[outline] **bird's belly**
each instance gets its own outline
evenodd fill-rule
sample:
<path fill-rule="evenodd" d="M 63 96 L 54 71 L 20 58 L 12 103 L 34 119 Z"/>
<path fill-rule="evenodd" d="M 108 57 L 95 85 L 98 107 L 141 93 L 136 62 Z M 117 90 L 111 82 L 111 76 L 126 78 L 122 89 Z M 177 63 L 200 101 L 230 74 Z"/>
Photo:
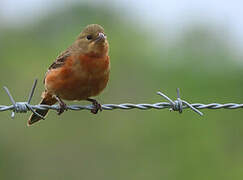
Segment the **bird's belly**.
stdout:
<path fill-rule="evenodd" d="M 96 96 L 97 95 L 106 87 L 108 80 L 108 76 L 106 75 L 107 76 L 97 77 L 75 78 L 71 80 L 63 80 L 62 83 L 62 87 L 56 91 L 56 94 L 61 97 L 60 98 L 68 100 L 84 100 L 92 96 Z"/>
<path fill-rule="evenodd" d="M 68 67 L 68 68 L 64 66 L 64 67 L 52 70 L 52 71 L 47 74 L 45 82 L 46 88 L 51 94 L 56 95 L 65 100 L 84 100 L 92 96 L 95 96 L 99 94 L 106 86 L 109 79 L 109 69 L 107 69 L 101 70 L 96 73 L 91 72 L 82 70 L 80 66 L 75 66 L 75 68 L 71 67 Z"/>

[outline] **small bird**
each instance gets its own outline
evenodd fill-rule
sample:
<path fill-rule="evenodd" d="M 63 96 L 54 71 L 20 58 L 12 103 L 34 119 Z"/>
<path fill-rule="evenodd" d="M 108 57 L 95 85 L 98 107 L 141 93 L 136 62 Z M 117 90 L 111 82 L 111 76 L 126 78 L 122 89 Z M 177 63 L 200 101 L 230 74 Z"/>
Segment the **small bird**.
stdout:
<path fill-rule="evenodd" d="M 71 46 L 69 47 L 57 57 L 53 64 L 51 65 L 46 73 L 44 80 L 45 90 L 42 94 L 42 99 L 40 104 L 45 105 L 52 105 L 58 102 L 60 107 L 58 114 L 62 114 L 67 108 L 67 107 L 63 100 L 68 100 L 72 101 L 77 100 L 86 100 L 92 102 L 94 108 L 90 111 L 95 114 L 100 110 L 102 110 L 101 106 L 96 100 L 91 98 L 92 96 L 96 96 L 102 92 L 107 85 L 109 79 L 110 65 L 110 59 L 108 54 L 109 50 L 109 45 L 103 27 L 97 24 L 92 24 L 87 26 L 86 26 Z M 31 125 L 41 120 L 41 117 L 33 113 L 28 120 L 28 125 Z M 39 110 L 39 109 L 35 112 L 44 117 L 48 114 L 48 110 Z"/>

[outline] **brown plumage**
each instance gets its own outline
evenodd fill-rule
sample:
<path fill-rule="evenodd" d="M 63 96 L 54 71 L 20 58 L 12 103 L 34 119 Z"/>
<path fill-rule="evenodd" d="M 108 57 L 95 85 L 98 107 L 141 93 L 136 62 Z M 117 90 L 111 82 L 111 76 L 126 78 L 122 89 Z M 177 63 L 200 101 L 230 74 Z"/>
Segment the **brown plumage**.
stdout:
<path fill-rule="evenodd" d="M 96 96 L 103 91 L 106 86 L 109 79 L 110 64 L 109 55 L 108 57 L 109 46 L 108 42 L 104 33 L 104 29 L 99 25 L 93 24 L 87 26 L 81 33 L 73 44 L 57 58 L 53 64 L 49 68 L 46 74 L 44 81 L 45 86 L 45 90 L 42 95 L 42 99 L 40 103 L 41 104 L 53 105 L 58 101 L 60 105 L 61 109 L 59 112 L 60 115 L 66 108 L 66 104 L 61 100 L 87 100 L 92 102 L 95 108 L 90 111 L 96 114 L 101 108 L 100 104 L 95 100 L 89 97 Z M 28 125 L 38 122 L 41 118 L 33 113 L 28 121 Z M 48 111 L 48 110 L 36 110 L 36 112 L 45 117 Z"/>

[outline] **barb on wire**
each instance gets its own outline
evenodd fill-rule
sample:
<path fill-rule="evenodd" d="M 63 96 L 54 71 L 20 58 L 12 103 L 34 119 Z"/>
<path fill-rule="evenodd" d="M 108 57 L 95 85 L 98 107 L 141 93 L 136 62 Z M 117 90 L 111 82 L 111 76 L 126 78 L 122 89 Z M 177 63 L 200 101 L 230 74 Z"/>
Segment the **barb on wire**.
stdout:
<path fill-rule="evenodd" d="M 31 90 L 29 95 L 28 100 L 27 102 L 15 102 L 15 101 L 13 97 L 10 92 L 6 86 L 3 87 L 10 99 L 13 105 L 11 106 L 10 106 L 3 108 L 3 111 L 8 110 L 13 110 L 11 114 L 11 115 L 12 120 L 15 116 L 15 112 L 18 113 L 25 113 L 30 110 L 31 111 L 35 114 L 43 119 L 45 118 L 36 112 L 34 110 L 30 104 L 32 98 L 34 94 L 35 89 L 37 84 L 37 79 L 35 79 Z M 0 110 L 1 112 L 1 107 Z"/>
<path fill-rule="evenodd" d="M 170 111 L 174 110 L 175 111 L 179 111 L 179 113 L 182 113 L 183 107 L 183 105 L 188 107 L 189 108 L 190 108 L 195 112 L 202 116 L 204 114 L 192 106 L 187 102 L 185 100 L 181 100 L 180 97 L 180 92 L 178 87 L 177 89 L 177 99 L 174 101 L 173 101 L 168 97 L 164 94 L 160 92 L 158 92 L 156 93 L 163 97 L 170 102 L 171 108 L 169 109 Z M 184 108 L 186 108 L 185 106 Z"/>
<path fill-rule="evenodd" d="M 133 104 L 129 103 L 117 104 L 105 104 L 101 105 L 103 110 L 108 110 L 121 109 L 125 110 L 136 109 L 146 110 L 151 109 L 164 109 L 168 108 L 171 111 L 177 111 L 180 113 L 182 113 L 184 109 L 190 108 L 189 109 L 202 116 L 204 114 L 198 109 L 222 109 L 220 108 L 228 109 L 232 109 L 243 108 L 243 104 L 230 103 L 224 104 L 213 103 L 209 104 L 205 104 L 197 103 L 191 104 L 181 98 L 179 88 L 177 88 L 177 99 L 175 100 L 174 101 L 167 96 L 161 92 L 157 92 L 157 94 L 161 96 L 169 102 L 160 102 L 152 104 L 143 103 L 141 104 Z M 53 106 L 45 105 L 31 105 L 30 103 L 34 93 L 37 83 L 37 78 L 34 82 L 26 102 L 16 102 L 7 87 L 3 87 L 9 97 L 12 104 L 11 106 L 0 105 L 0 112 L 2 111 L 6 111 L 10 110 L 12 111 L 11 116 L 13 119 L 15 115 L 15 113 L 25 113 L 29 111 L 33 112 L 34 113 L 43 119 L 45 118 L 39 114 L 34 110 L 38 109 L 43 110 L 50 109 L 58 111 L 61 107 L 58 105 L 51 105 Z M 90 110 L 94 108 L 93 105 L 69 105 L 66 109 L 73 110 Z"/>

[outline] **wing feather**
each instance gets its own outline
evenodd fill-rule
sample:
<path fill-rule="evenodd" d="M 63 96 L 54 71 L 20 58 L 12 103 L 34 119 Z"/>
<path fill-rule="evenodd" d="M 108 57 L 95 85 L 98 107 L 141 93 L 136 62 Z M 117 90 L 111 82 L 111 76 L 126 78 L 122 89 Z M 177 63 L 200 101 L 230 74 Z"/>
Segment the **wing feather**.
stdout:
<path fill-rule="evenodd" d="M 64 65 L 67 58 L 68 57 L 70 56 L 70 51 L 68 48 L 66 51 L 62 52 L 50 66 L 49 65 L 48 71 L 47 71 L 43 82 L 45 83 L 45 80 L 46 76 L 50 70 L 51 71 L 53 69 L 55 69 L 63 66 Z"/>

